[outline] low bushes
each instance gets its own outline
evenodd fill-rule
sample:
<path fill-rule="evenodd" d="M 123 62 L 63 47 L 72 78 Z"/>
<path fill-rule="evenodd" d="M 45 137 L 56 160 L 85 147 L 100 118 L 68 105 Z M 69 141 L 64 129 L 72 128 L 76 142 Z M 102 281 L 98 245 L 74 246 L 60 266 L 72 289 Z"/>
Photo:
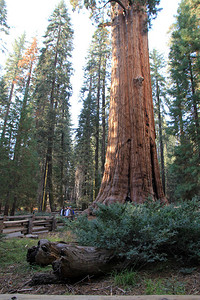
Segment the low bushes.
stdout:
<path fill-rule="evenodd" d="M 123 205 L 118 203 L 109 206 L 99 205 L 96 219 L 89 221 L 86 216 L 82 216 L 72 225 L 77 237 L 78 241 L 81 245 L 86 245 L 109 249 L 113 249 L 117 255 L 138 263 L 148 263 L 158 261 L 164 261 L 170 258 L 174 258 L 179 261 L 191 263 L 200 261 L 200 214 L 199 209 L 200 201 L 196 198 L 191 201 L 182 203 L 177 206 L 172 205 L 162 206 L 160 202 L 146 202 L 145 204 L 135 205 L 127 204 Z"/>

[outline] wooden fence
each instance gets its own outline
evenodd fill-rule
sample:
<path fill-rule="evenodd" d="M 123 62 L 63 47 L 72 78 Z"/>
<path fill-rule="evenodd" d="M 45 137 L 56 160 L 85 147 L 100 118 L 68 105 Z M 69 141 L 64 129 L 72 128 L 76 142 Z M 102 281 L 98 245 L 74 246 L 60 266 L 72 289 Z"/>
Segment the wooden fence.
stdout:
<path fill-rule="evenodd" d="M 0 217 L 0 233 L 2 233 L 8 235 L 12 235 L 21 236 L 29 234 L 35 234 L 33 235 L 44 233 L 55 230 L 56 228 L 64 225 L 62 221 L 58 219 L 59 220 L 57 220 L 55 215 L 51 216 L 37 216 L 33 214 L 29 215 L 9 216 Z"/>

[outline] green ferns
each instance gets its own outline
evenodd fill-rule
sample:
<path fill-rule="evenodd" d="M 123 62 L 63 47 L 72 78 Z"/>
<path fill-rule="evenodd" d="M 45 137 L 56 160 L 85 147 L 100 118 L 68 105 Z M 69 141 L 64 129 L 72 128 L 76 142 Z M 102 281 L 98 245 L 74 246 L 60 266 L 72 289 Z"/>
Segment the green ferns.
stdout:
<path fill-rule="evenodd" d="M 198 199 L 193 199 L 192 201 L 183 203 L 176 207 L 173 205 L 163 206 L 158 202 L 148 202 L 144 204 L 136 205 L 127 204 L 123 205 L 118 203 L 109 206 L 99 205 L 96 219 L 89 221 L 86 216 L 81 216 L 72 226 L 76 234 L 78 241 L 81 245 L 85 245 L 114 250 L 117 256 L 128 259 L 135 264 L 148 263 L 158 261 L 165 261 L 170 258 L 174 258 L 179 261 L 196 262 L 200 262 L 200 220 L 199 203 Z"/>

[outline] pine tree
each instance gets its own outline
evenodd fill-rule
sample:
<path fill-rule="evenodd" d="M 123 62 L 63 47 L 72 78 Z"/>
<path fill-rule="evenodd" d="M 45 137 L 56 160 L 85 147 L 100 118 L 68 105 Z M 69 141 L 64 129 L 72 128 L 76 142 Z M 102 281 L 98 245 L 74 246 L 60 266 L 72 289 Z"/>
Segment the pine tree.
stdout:
<path fill-rule="evenodd" d="M 36 41 L 34 41 L 31 46 L 24 55 L 18 62 L 17 67 L 18 74 L 16 79 L 15 88 L 16 91 L 14 100 L 11 109 L 7 110 L 9 123 L 7 127 L 6 135 L 7 139 L 1 146 L 2 162 L 5 166 L 6 163 L 9 171 L 4 167 L 2 169 L 1 176 L 4 184 L 3 195 L 1 194 L 5 200 L 5 214 L 8 214 L 9 206 L 11 209 L 11 215 L 14 215 L 15 209 L 25 201 L 27 202 L 27 197 L 31 202 L 34 192 L 32 188 L 31 188 L 34 184 L 36 160 L 34 157 L 34 150 L 32 138 L 33 138 L 32 115 L 30 100 L 30 88 L 33 65 L 34 64 L 36 49 Z M 4 177 L 8 181 L 4 182 Z M 23 185 L 25 181 L 28 185 Z"/>
<path fill-rule="evenodd" d="M 72 71 L 70 60 L 72 48 L 72 40 L 73 32 L 71 28 L 70 20 L 64 1 L 61 1 L 54 11 L 49 20 L 49 24 L 45 36 L 44 47 L 41 52 L 40 58 L 37 70 L 36 87 L 35 91 L 36 111 L 36 121 L 38 145 L 38 152 L 41 158 L 40 164 L 41 170 L 41 178 L 38 190 L 38 203 L 41 211 L 45 209 L 47 197 L 49 200 L 50 205 L 52 212 L 55 208 L 54 194 L 53 161 L 55 135 L 57 123 L 60 117 L 64 123 L 64 119 L 69 117 L 68 114 L 69 98 L 71 94 L 71 89 L 70 78 Z M 61 141 L 64 138 L 61 133 Z M 61 142 L 60 143 L 61 147 L 64 147 Z M 63 196 L 60 195 L 61 200 Z"/>
<path fill-rule="evenodd" d="M 58 200 L 60 207 L 63 207 L 66 200 L 71 200 L 73 192 L 74 184 L 72 172 L 73 166 L 73 154 L 71 126 L 70 103 L 69 104 L 70 93 L 66 91 L 66 87 L 65 84 L 60 92 L 60 97 L 59 101 L 60 103 L 60 107 L 59 118 L 58 118 L 55 130 L 54 157 L 53 155 L 54 173 L 54 177 L 55 195 Z"/>
<path fill-rule="evenodd" d="M 83 108 L 80 115 L 79 122 L 79 127 L 77 131 L 77 145 L 76 150 L 78 153 L 78 157 L 77 178 L 82 179 L 83 182 L 79 182 L 79 197 L 83 198 L 86 203 L 90 202 L 97 196 L 100 184 L 102 165 L 105 161 L 106 117 L 106 109 L 105 96 L 106 98 L 107 74 L 108 60 L 110 51 L 109 32 L 104 27 L 100 27 L 95 32 L 93 36 L 88 55 L 85 71 L 85 81 L 82 90 L 82 94 Z M 88 162 L 90 166 L 88 169 Z"/>
<path fill-rule="evenodd" d="M 12 202 L 12 206 L 11 215 L 14 215 L 17 205 L 18 198 L 19 193 L 18 188 L 23 180 L 22 174 L 25 173 L 22 166 L 22 161 L 26 160 L 28 166 L 29 160 L 33 156 L 29 149 L 31 143 L 27 141 L 34 136 L 29 134 L 32 128 L 31 119 L 29 115 L 31 111 L 29 106 L 30 94 L 30 87 L 33 69 L 36 58 L 37 50 L 37 43 L 35 38 L 30 47 L 26 51 L 22 58 L 18 63 L 18 67 L 22 70 L 20 77 L 18 77 L 19 82 L 20 80 L 21 91 L 23 95 L 20 108 L 19 115 L 19 119 L 15 136 L 15 143 L 13 153 L 13 160 L 12 162 L 14 166 L 13 179 L 14 184 L 12 188 L 15 192 L 13 201 L 8 202 Z M 26 178 L 30 178 L 30 174 L 27 174 Z M 30 157 L 26 157 L 27 152 L 29 153 Z M 32 173 L 34 174 L 33 170 L 36 168 L 32 168 L 31 174 Z M 27 147 L 28 151 L 24 149 Z M 32 151 L 35 150 L 31 147 Z M 31 170 L 28 168 L 29 172 Z M 20 171 L 20 172 L 15 171 L 17 170 Z"/>
<path fill-rule="evenodd" d="M 79 206 L 80 202 L 82 206 L 86 205 L 93 200 L 93 193 L 94 171 L 94 155 L 93 138 L 95 130 L 94 131 L 95 117 L 94 113 L 95 109 L 95 101 L 92 92 L 92 75 L 90 72 L 90 66 L 87 67 L 85 76 L 86 80 L 84 87 L 82 90 L 83 106 L 79 118 L 79 124 L 76 135 L 76 144 L 75 151 L 77 159 L 75 180 L 76 188 L 75 186 L 77 203 Z M 89 76 L 89 78 L 86 77 Z"/>
<path fill-rule="evenodd" d="M 1 178 L 0 192 L 1 196 L 0 201 L 0 211 L 1 213 L 2 202 L 5 194 L 5 190 L 8 180 L 8 169 L 9 171 L 8 162 L 7 156 L 8 158 L 7 149 L 0 147 L 0 180 Z M 4 114 L 5 114 L 5 110 L 7 106 L 8 98 L 8 91 L 6 85 L 6 83 L 4 78 L 3 76 L 0 80 L 0 121 L 1 119 L 0 126 L 0 131 L 2 131 L 3 122 L 2 124 L 2 122 Z M 3 177 L 2 175 L 3 172 Z"/>
<path fill-rule="evenodd" d="M 101 154 L 104 155 L 105 154 L 105 150 L 100 151 L 100 131 L 104 134 L 102 137 L 102 148 L 105 143 L 105 102 L 105 87 L 106 73 L 106 69 L 108 62 L 108 58 L 110 53 L 109 44 L 109 40 L 108 38 L 109 32 L 105 27 L 100 27 L 95 31 L 92 42 L 91 56 L 93 59 L 92 71 L 93 73 L 93 86 L 94 97 L 96 100 L 95 126 L 95 198 L 97 197 L 100 185 L 101 176 L 101 172 L 100 163 L 104 164 L 105 156 L 100 161 Z M 100 99 L 101 93 L 104 98 Z M 100 104 L 102 99 L 102 105 Z M 100 119 L 101 121 L 102 124 L 100 124 Z"/>
<path fill-rule="evenodd" d="M 22 58 L 22 54 L 24 49 L 25 39 L 25 34 L 24 34 L 15 41 L 13 47 L 13 53 L 10 54 L 7 61 L 5 69 L 6 72 L 4 78 L 6 84 L 5 86 L 8 92 L 6 99 L 2 108 L 2 122 L 0 142 L 0 150 L 1 172 L 0 176 L 2 184 L 1 189 L 1 196 L 2 201 L 6 201 L 5 206 L 5 214 L 8 214 L 10 197 L 10 192 L 8 188 L 9 178 L 12 178 L 11 173 L 11 169 L 10 165 L 12 156 L 12 152 L 14 140 L 14 132 L 16 128 L 18 117 L 17 113 L 15 112 L 16 100 L 13 101 L 18 83 L 18 78 L 20 71 L 18 65 L 19 60 Z M 4 91 L 5 94 L 5 88 Z"/>
<path fill-rule="evenodd" d="M 174 151 L 175 160 L 171 167 L 171 174 L 177 178 L 174 194 L 176 198 L 191 199 L 199 190 L 199 171 L 200 173 L 199 162 L 200 155 L 199 148 L 199 140 L 200 135 L 199 128 L 199 90 L 198 88 L 200 80 L 199 73 L 199 63 L 200 59 L 199 52 L 200 48 L 199 35 L 200 31 L 198 27 L 199 11 L 200 8 L 197 0 L 183 0 L 180 5 L 175 23 L 172 32 L 170 52 L 170 71 L 172 83 L 170 92 L 172 97 L 170 108 L 171 121 L 171 130 L 177 137 L 178 141 Z"/>
<path fill-rule="evenodd" d="M 22 54 L 25 46 L 25 34 L 24 34 L 17 40 L 15 40 L 13 48 L 13 52 L 9 57 L 6 64 L 6 73 L 5 77 L 9 90 L 9 95 L 6 110 L 5 108 L 4 122 L 1 134 L 0 144 L 2 145 L 6 136 L 6 131 L 9 113 L 13 95 L 15 87 L 16 82 L 17 83 L 20 72 L 18 64 L 21 58 L 22 58 Z"/>
<path fill-rule="evenodd" d="M 159 151 L 160 155 L 161 174 L 163 189 L 165 193 L 165 172 L 164 151 L 163 130 L 165 119 L 165 105 L 167 104 L 166 95 L 166 81 L 163 72 L 166 65 L 166 63 L 163 55 L 159 53 L 156 49 L 152 49 L 154 50 L 150 53 L 150 61 L 151 75 L 152 87 L 154 106 L 154 112 L 155 120 L 156 120 L 155 124 L 157 128 L 159 145 L 158 146 Z"/>

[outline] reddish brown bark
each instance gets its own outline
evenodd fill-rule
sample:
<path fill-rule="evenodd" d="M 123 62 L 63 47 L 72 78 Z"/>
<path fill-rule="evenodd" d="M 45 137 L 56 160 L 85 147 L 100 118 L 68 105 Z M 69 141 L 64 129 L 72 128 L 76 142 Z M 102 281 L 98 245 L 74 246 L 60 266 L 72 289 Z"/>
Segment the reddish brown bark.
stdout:
<path fill-rule="evenodd" d="M 118 4 L 112 7 L 112 77 L 110 106 L 109 125 L 108 142 L 104 174 L 100 190 L 94 204 L 98 202 L 109 204 L 115 202 L 125 202 L 127 196 L 129 196 L 133 202 L 143 203 L 150 196 L 154 200 L 159 199 L 164 202 L 166 202 L 161 183 L 155 141 L 155 132 L 150 73 L 148 46 L 148 37 L 145 28 L 146 16 L 144 9 L 132 6 L 128 6 L 128 1 L 124 0 L 123 3 L 126 8 L 125 16 L 123 10 Z"/>

